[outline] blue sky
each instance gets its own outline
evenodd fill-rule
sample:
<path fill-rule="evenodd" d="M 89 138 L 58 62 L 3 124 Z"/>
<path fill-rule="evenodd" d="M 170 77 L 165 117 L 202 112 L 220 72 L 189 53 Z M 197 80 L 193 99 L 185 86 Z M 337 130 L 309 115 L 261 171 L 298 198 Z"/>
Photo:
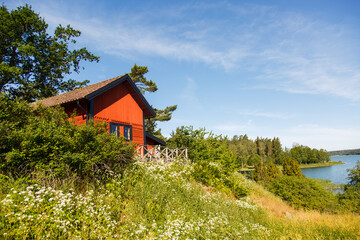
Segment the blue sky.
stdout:
<path fill-rule="evenodd" d="M 28 3 L 49 23 L 49 30 L 60 24 L 65 25 L 69 24 L 82 32 L 77 47 L 85 46 L 101 58 L 99 63 L 84 64 L 85 68 L 81 74 L 71 76 L 79 80 L 87 79 L 94 83 L 129 72 L 134 64 L 149 66 L 148 78 L 156 82 L 159 88 L 158 92 L 144 95 L 155 108 L 178 104 L 178 108 L 170 122 L 159 124 L 166 137 L 178 126 L 191 125 L 196 128 L 205 127 L 208 131 L 229 136 L 246 134 L 253 139 L 257 137 L 279 137 L 284 147 L 291 147 L 294 143 L 330 150 L 360 148 L 360 1 L 355 0 L 339 1 L 177 1 L 145 1 L 43 0 L 13 0 L 4 2 L 9 9 Z"/>

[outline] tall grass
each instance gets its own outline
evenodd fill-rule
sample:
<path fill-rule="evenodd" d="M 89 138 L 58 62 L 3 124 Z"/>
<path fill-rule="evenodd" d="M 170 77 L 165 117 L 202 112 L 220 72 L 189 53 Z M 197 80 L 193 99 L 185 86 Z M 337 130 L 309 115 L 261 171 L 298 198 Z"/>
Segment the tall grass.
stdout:
<path fill-rule="evenodd" d="M 360 224 L 360 217 L 354 214 L 342 215 L 335 215 L 319 213 L 315 211 L 306 212 L 295 210 L 260 186 L 240 175 L 236 175 L 236 184 L 241 184 L 248 189 L 250 194 L 246 197 L 238 198 L 230 191 L 221 191 L 213 187 L 206 186 L 195 181 L 192 176 L 194 169 L 193 164 L 183 164 L 179 162 L 154 165 L 140 162 L 136 162 L 132 167 L 127 169 L 121 177 L 117 176 L 105 186 L 101 186 L 93 189 L 75 190 L 58 186 L 46 186 L 42 184 L 20 183 L 3 178 L 0 183 L 7 186 L 1 188 L 0 205 L 0 238 L 5 239 L 164 239 L 356 239 L 360 238 L 359 228 Z"/>

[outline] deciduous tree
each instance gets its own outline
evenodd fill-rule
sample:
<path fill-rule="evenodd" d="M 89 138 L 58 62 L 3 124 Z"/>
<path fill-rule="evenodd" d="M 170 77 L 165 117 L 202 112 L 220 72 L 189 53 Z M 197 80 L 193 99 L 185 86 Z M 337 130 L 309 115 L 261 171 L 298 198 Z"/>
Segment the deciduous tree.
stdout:
<path fill-rule="evenodd" d="M 72 79 L 65 79 L 65 76 L 74 72 L 79 73 L 80 69 L 80 63 L 83 61 L 98 61 L 100 58 L 92 54 L 85 48 L 77 49 L 73 46 L 76 42 L 76 38 L 80 36 L 80 31 L 74 29 L 69 25 L 65 27 L 60 25 L 56 27 L 53 35 L 48 34 L 48 25 L 43 18 L 33 11 L 29 5 L 19 7 L 15 10 L 9 11 L 3 4 L 0 8 L 0 92 L 6 92 L 10 98 L 19 97 L 28 101 L 33 101 L 55 95 L 60 92 L 72 90 L 85 85 L 89 81 L 76 81 Z"/>

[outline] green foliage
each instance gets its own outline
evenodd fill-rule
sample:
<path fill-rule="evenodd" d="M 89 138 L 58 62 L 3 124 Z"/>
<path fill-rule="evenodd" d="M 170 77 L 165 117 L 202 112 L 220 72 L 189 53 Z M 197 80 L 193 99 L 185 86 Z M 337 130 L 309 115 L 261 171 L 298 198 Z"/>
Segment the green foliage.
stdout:
<path fill-rule="evenodd" d="M 212 162 L 208 162 L 202 161 L 204 162 L 195 163 L 193 167 L 194 169 L 192 176 L 195 180 L 208 186 L 217 187 L 219 187 L 219 185 L 223 185 L 225 175 L 224 175 L 220 166 Z"/>
<path fill-rule="evenodd" d="M 169 106 L 164 109 L 163 110 L 154 108 L 156 115 L 154 118 L 146 119 L 145 122 L 145 127 L 146 131 L 159 138 L 165 140 L 161 133 L 161 128 L 157 129 L 157 126 L 158 122 L 168 121 L 171 120 L 172 114 L 177 108 L 177 105 L 172 105 L 174 106 Z"/>
<path fill-rule="evenodd" d="M 356 165 L 353 169 L 348 169 L 349 173 L 348 177 L 349 181 L 348 185 L 344 187 L 344 193 L 338 195 L 339 199 L 339 201 L 349 209 L 354 212 L 360 213 L 360 161 L 358 161 Z"/>
<path fill-rule="evenodd" d="M 348 215 L 330 216 L 329 221 L 323 221 L 308 219 L 304 222 L 301 218 L 305 213 L 300 213 L 300 217 L 294 214 L 294 219 L 283 218 L 275 219 L 269 216 L 257 206 L 247 197 L 236 199 L 226 192 L 203 186 L 194 181 L 191 177 L 194 170 L 192 163 L 175 162 L 157 165 L 137 161 L 126 169 L 121 178 L 117 177 L 101 187 L 83 190 L 63 189 L 62 181 L 53 187 L 25 182 L 21 178 L 14 181 L 0 174 L 0 239 L 7 239 L 301 239 L 359 239 L 358 216 Z M 263 192 L 257 192 L 261 189 L 252 181 L 245 178 L 241 174 L 235 173 L 224 180 L 231 182 L 235 189 L 243 188 L 252 193 L 251 195 L 264 194 L 272 198 L 265 198 L 271 202 L 274 197 L 261 188 Z M 243 191 L 235 190 L 234 193 Z"/>
<path fill-rule="evenodd" d="M 225 174 L 221 167 L 217 164 L 212 162 L 201 162 L 193 164 L 193 170 L 191 175 L 193 179 L 207 186 L 209 186 L 221 191 L 228 193 L 230 193 L 237 198 L 245 197 L 250 193 L 250 189 L 247 178 L 240 173 L 234 172 L 230 174 Z"/>
<path fill-rule="evenodd" d="M 134 64 L 129 75 L 143 94 L 146 92 L 154 92 L 158 90 L 156 83 L 151 80 L 147 80 L 145 76 L 144 76 L 147 72 L 148 74 L 148 67 L 146 66 L 139 66 L 135 64 Z"/>
<path fill-rule="evenodd" d="M 262 162 L 258 162 L 255 166 L 255 169 L 253 173 L 253 179 L 257 182 L 262 182 L 266 183 L 271 182 L 275 180 L 280 177 L 281 177 L 281 173 L 279 169 L 275 164 L 270 161 L 270 162 L 266 164 Z"/>
<path fill-rule="evenodd" d="M 62 109 L 58 108 L 37 108 L 36 114 L 32 108 L 22 101 L 17 100 L 12 101 L 1 95 L 0 102 L 2 109 L 0 116 L 0 146 L 1 150 L 0 157 L 0 171 L 4 173 L 18 175 L 27 175 L 39 171 L 50 177 L 66 178 L 67 177 L 76 176 L 81 179 L 106 176 L 103 174 L 121 171 L 125 164 L 130 163 L 134 152 L 133 147 L 125 142 L 121 139 L 109 134 L 104 124 L 95 124 L 91 123 L 84 125 L 78 126 L 68 121 L 68 117 Z"/>
<path fill-rule="evenodd" d="M 284 156 L 284 152 L 282 149 L 281 144 L 279 138 L 267 139 L 269 138 L 261 138 L 257 137 L 255 141 L 249 139 L 247 135 L 241 135 L 239 136 L 235 135 L 232 139 L 228 141 L 228 146 L 236 158 L 237 160 L 236 165 L 243 168 L 246 166 L 255 166 L 259 161 L 267 158 L 271 158 L 277 164 L 281 164 L 283 160 Z"/>
<path fill-rule="evenodd" d="M 287 158 L 284 159 L 283 164 L 283 175 L 290 176 L 297 176 L 302 177 L 303 175 L 301 171 L 300 165 L 299 164 L 295 159 L 287 157 Z"/>
<path fill-rule="evenodd" d="M 308 210 L 313 209 L 321 211 L 336 211 L 340 207 L 337 202 L 335 195 L 327 191 L 316 182 L 310 179 L 301 177 L 293 176 L 282 176 L 282 177 L 272 182 L 268 186 L 269 190 L 286 201 L 291 205 L 299 209 L 306 209 Z"/>
<path fill-rule="evenodd" d="M 349 175 L 348 174 L 349 184 L 351 186 L 353 186 L 359 189 L 360 191 L 360 161 L 358 161 L 356 165 L 353 169 L 348 169 Z"/>
<path fill-rule="evenodd" d="M 48 26 L 44 19 L 34 12 L 29 5 L 22 6 L 9 12 L 4 5 L 0 7 L 0 30 L 1 34 L 0 43 L 1 60 L 0 65 L 0 92 L 7 92 L 11 98 L 20 97 L 26 100 L 31 101 L 56 95 L 58 92 L 69 91 L 82 86 L 89 82 L 87 81 L 79 82 L 71 79 L 64 80 L 65 75 L 69 75 L 73 72 L 79 72 L 81 61 L 98 61 L 99 58 L 90 53 L 86 48 L 76 49 L 71 45 L 76 43 L 75 38 L 80 37 L 80 32 L 68 26 L 64 27 L 60 25 L 56 28 L 53 36 L 49 35 L 47 30 Z"/>
<path fill-rule="evenodd" d="M 233 195 L 237 198 L 241 198 L 249 195 L 251 190 L 250 183 L 249 185 L 249 180 L 243 175 L 237 172 L 234 172 L 234 173 L 227 177 L 224 182 L 225 182 L 225 185 L 232 191 Z"/>
<path fill-rule="evenodd" d="M 7 194 L 0 202 L 0 236 L 4 239 L 98 239 L 100 235 L 102 239 L 117 238 L 113 233 L 115 227 L 120 225 L 119 219 L 114 214 L 114 208 L 108 200 L 115 200 L 116 198 L 111 199 L 109 191 L 95 192 L 91 190 L 82 193 L 78 193 L 73 190 L 64 191 L 35 184 L 26 186 L 13 188 Z"/>
<path fill-rule="evenodd" d="M 145 239 L 149 237 L 156 239 L 224 239 L 228 237 L 233 238 L 263 239 L 269 236 L 269 230 L 264 215 L 255 205 L 245 198 L 234 200 L 224 193 L 200 186 L 189 178 L 196 170 L 191 167 L 195 164 L 181 164 L 173 163 L 166 165 L 152 165 L 144 163 L 137 163 L 135 168 L 125 172 L 123 183 L 126 188 L 124 198 L 129 199 L 122 214 L 131 217 L 124 221 L 120 239 Z M 240 175 L 235 175 L 228 179 L 242 196 L 241 183 L 247 180 Z"/>
<path fill-rule="evenodd" d="M 217 136 L 212 133 L 208 133 L 203 129 L 194 130 L 192 126 L 187 127 L 183 126 L 178 128 L 177 128 L 175 132 L 173 131 L 170 138 L 168 140 L 167 145 L 175 147 L 186 147 L 188 150 L 188 155 L 190 159 L 194 162 L 212 162 L 220 164 L 221 168 L 226 172 L 232 173 L 235 168 L 235 159 L 232 153 L 228 148 L 226 143 L 226 139 L 222 138 L 221 136 Z"/>
<path fill-rule="evenodd" d="M 253 159 L 256 154 L 256 147 L 255 143 L 251 140 L 249 139 L 247 135 L 242 135 L 238 136 L 236 135 L 231 139 L 233 140 L 228 141 L 228 147 L 232 152 L 236 158 L 236 160 L 237 166 L 242 168 L 248 165 L 255 165 L 253 161 L 250 160 Z"/>
<path fill-rule="evenodd" d="M 346 209 L 349 209 L 350 211 L 360 213 L 360 190 L 358 187 L 352 186 L 346 186 L 344 190 L 344 193 L 340 194 L 338 194 L 339 201 L 342 206 Z"/>
<path fill-rule="evenodd" d="M 145 124 L 145 130 L 155 136 L 161 139 L 165 140 L 161 133 L 161 128 L 157 129 L 158 122 L 168 121 L 171 120 L 172 114 L 177 108 L 177 105 L 167 106 L 165 109 L 158 109 L 154 108 L 156 115 L 154 118 L 146 119 Z M 156 83 L 151 80 L 147 80 L 144 75 L 149 72 L 147 66 L 139 66 L 135 64 L 131 70 L 129 75 L 143 94 L 147 92 L 154 92 L 158 90 Z"/>
<path fill-rule="evenodd" d="M 261 162 L 261 158 L 258 154 L 254 154 L 256 155 L 249 156 L 247 160 L 247 165 L 250 166 L 254 166 Z"/>
<path fill-rule="evenodd" d="M 296 160 L 301 164 L 317 163 L 326 162 L 330 161 L 330 155 L 326 150 L 320 149 L 321 150 L 314 149 L 304 146 L 294 146 L 289 152 L 290 156 Z"/>

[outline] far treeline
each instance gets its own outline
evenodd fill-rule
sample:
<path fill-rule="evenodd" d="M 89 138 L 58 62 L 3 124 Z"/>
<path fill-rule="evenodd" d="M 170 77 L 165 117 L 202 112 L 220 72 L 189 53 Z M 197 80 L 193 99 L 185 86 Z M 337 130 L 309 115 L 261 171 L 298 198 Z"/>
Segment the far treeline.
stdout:
<path fill-rule="evenodd" d="M 247 135 L 242 135 L 238 136 L 236 135 L 230 140 L 226 140 L 228 146 L 236 158 L 237 162 L 241 163 L 241 167 L 250 166 L 255 166 L 258 162 L 266 160 L 267 162 L 271 162 L 278 165 L 282 165 L 285 158 L 292 158 L 296 160 L 300 164 L 321 163 L 330 161 L 330 154 L 326 150 L 322 149 L 319 150 L 315 149 L 311 149 L 310 147 L 299 145 L 294 147 L 290 149 L 285 148 L 285 150 L 283 149 L 279 138 L 275 138 L 271 139 L 267 138 L 260 138 L 258 137 L 254 140 L 249 139 Z"/>
<path fill-rule="evenodd" d="M 320 163 L 330 161 L 330 155 L 325 149 L 312 149 L 306 146 L 296 146 L 291 149 L 283 149 L 279 138 L 262 138 L 258 137 L 254 140 L 249 139 L 246 134 L 238 136 L 236 134 L 232 139 L 208 132 L 204 129 L 195 129 L 191 126 L 182 126 L 173 131 L 167 142 L 168 145 L 176 147 L 187 147 L 189 152 L 190 159 L 195 160 L 202 158 L 206 155 L 210 158 L 223 160 L 226 159 L 227 165 L 232 165 L 232 168 L 239 169 L 246 167 L 254 166 L 261 162 L 262 163 L 273 163 L 279 165 L 283 165 L 285 158 L 293 158 L 300 164 Z M 219 148 L 223 149 L 220 152 Z"/>
<path fill-rule="evenodd" d="M 353 149 L 345 150 L 329 151 L 329 153 L 331 156 L 338 155 L 360 155 L 360 148 L 358 149 Z"/>

